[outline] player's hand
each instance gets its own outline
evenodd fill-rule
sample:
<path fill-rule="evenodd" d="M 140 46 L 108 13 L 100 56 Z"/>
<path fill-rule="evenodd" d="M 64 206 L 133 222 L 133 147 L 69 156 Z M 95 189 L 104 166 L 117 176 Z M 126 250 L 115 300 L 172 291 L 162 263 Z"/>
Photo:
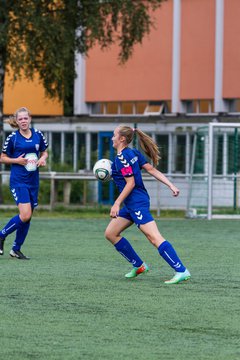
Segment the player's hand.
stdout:
<path fill-rule="evenodd" d="M 38 158 L 40 159 L 37 161 L 37 167 L 44 166 L 46 166 L 46 159 L 42 158 Z"/>
<path fill-rule="evenodd" d="M 111 209 L 110 212 L 110 217 L 115 218 L 118 216 L 120 207 L 118 204 L 114 204 Z"/>
<path fill-rule="evenodd" d="M 173 196 L 177 197 L 179 195 L 180 191 L 176 186 L 172 185 L 170 188 L 173 194 Z"/>
<path fill-rule="evenodd" d="M 23 166 L 27 165 L 28 161 L 28 159 L 24 158 L 25 154 L 20 155 L 17 159 L 16 157 L 16 163 L 20 165 L 24 165 Z"/>

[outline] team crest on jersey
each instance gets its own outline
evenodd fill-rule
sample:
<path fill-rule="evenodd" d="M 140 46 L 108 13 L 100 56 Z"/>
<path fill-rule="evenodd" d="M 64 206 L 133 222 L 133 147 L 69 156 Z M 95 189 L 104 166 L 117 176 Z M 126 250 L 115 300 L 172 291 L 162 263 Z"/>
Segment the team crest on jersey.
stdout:
<path fill-rule="evenodd" d="M 39 149 L 39 144 L 35 144 L 35 148 L 37 152 Z"/>

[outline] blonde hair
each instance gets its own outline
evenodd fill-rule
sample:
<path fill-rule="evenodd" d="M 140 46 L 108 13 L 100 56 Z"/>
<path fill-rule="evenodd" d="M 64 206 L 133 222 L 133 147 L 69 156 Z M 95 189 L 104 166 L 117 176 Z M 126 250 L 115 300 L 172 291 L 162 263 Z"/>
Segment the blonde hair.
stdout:
<path fill-rule="evenodd" d="M 17 128 L 18 129 L 19 127 L 16 121 L 18 117 L 18 114 L 21 112 L 27 112 L 30 118 L 31 116 L 31 114 L 29 110 L 25 107 L 20 107 L 22 108 L 17 109 L 14 114 L 4 121 L 7 123 L 13 128 Z"/>
<path fill-rule="evenodd" d="M 138 137 L 140 146 L 144 152 L 153 162 L 154 166 L 157 166 L 159 162 L 160 156 L 160 152 L 158 146 L 153 140 L 152 138 L 138 128 L 134 129 L 129 126 L 124 125 L 120 125 L 119 128 L 119 135 L 125 137 L 127 144 L 129 144 L 132 142 L 135 132 Z"/>

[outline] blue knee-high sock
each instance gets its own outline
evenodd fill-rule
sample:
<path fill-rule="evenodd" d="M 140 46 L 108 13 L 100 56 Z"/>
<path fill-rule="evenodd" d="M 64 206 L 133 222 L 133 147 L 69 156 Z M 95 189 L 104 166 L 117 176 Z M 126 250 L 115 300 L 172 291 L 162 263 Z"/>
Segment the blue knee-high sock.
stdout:
<path fill-rule="evenodd" d="M 186 269 L 182 263 L 176 252 L 173 247 L 168 241 L 164 241 L 159 247 L 158 249 L 159 253 L 166 262 L 177 272 L 184 272 Z"/>
<path fill-rule="evenodd" d="M 128 240 L 123 237 L 119 240 L 119 242 L 114 245 L 117 251 L 125 258 L 135 267 L 140 267 L 143 263 L 143 262 L 139 256 L 137 254 L 128 241 Z"/>
<path fill-rule="evenodd" d="M 11 219 L 10 220 L 0 232 L 0 237 L 5 238 L 10 234 L 19 228 L 20 228 L 23 223 L 20 218 L 19 215 L 17 215 Z"/>
<path fill-rule="evenodd" d="M 13 249 L 14 251 L 18 251 L 22 248 L 21 247 L 25 240 L 29 230 L 30 225 L 30 221 L 23 223 L 22 226 L 17 229 L 16 234 L 16 238 L 13 244 L 12 250 Z"/>

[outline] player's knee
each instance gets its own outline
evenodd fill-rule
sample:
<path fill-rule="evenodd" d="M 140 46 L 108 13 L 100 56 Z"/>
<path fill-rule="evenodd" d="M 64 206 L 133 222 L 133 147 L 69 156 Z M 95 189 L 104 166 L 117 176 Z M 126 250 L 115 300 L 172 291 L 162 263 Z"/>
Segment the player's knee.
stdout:
<path fill-rule="evenodd" d="M 115 238 L 115 236 L 110 229 L 106 229 L 105 232 L 105 237 L 108 241 L 113 242 Z"/>
<path fill-rule="evenodd" d="M 25 213 L 20 215 L 21 221 L 25 223 L 25 222 L 29 222 L 31 219 L 32 214 L 30 213 Z"/>
<path fill-rule="evenodd" d="M 147 236 L 148 239 L 150 243 L 154 246 L 158 248 L 158 247 L 160 243 L 158 238 L 150 236 Z"/>
<path fill-rule="evenodd" d="M 109 241 L 111 240 L 111 233 L 107 228 L 105 231 L 105 235 L 104 233 L 106 239 Z"/>

